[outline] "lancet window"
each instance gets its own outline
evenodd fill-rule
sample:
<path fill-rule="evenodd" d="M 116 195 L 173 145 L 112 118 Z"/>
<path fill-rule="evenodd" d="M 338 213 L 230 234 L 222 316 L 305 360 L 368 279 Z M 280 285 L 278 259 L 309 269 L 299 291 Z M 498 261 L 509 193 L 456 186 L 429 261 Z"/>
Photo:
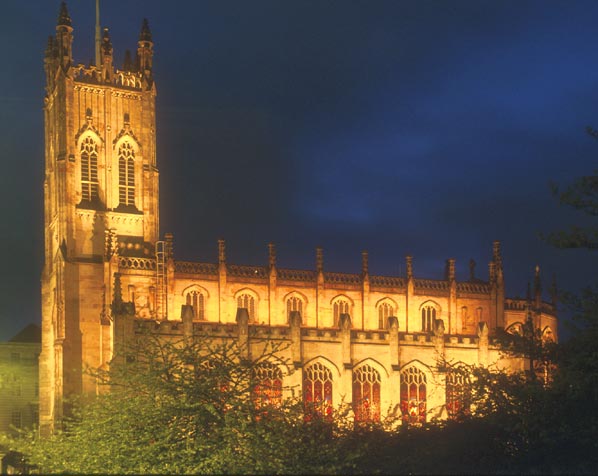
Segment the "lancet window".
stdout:
<path fill-rule="evenodd" d="M 340 314 L 350 314 L 350 304 L 347 300 L 343 299 L 337 299 L 333 304 L 334 326 L 338 326 L 340 322 Z"/>
<path fill-rule="evenodd" d="M 287 299 L 286 304 L 287 318 L 287 322 L 290 322 L 290 318 L 291 312 L 296 311 L 303 317 L 303 300 L 296 296 L 292 296 Z"/>
<path fill-rule="evenodd" d="M 82 142 L 80 151 L 81 157 L 81 185 L 82 201 L 87 202 L 97 202 L 99 198 L 98 161 L 97 143 L 90 137 L 86 137 Z"/>
<path fill-rule="evenodd" d="M 250 322 L 255 322 L 255 301 L 254 297 L 248 294 L 242 294 L 237 297 L 237 308 L 243 308 L 247 309 L 248 314 Z"/>
<path fill-rule="evenodd" d="M 134 159 L 135 157 L 134 150 L 129 142 L 124 142 L 120 145 L 118 155 L 119 159 L 119 205 L 128 206 L 135 206 L 135 168 Z"/>
<path fill-rule="evenodd" d="M 279 406 L 282 401 L 282 370 L 276 365 L 269 362 L 265 362 L 252 368 L 252 376 L 254 384 L 252 389 L 253 397 L 256 407 L 271 406 Z"/>
<path fill-rule="evenodd" d="M 446 405 L 449 419 L 455 419 L 468 414 L 470 410 L 471 390 L 468 374 L 466 370 L 462 365 L 458 367 L 449 367 L 446 374 Z"/>
<path fill-rule="evenodd" d="M 191 290 L 186 295 L 186 304 L 192 306 L 195 319 L 205 320 L 204 295 L 200 292 L 196 290 Z"/>
<path fill-rule="evenodd" d="M 353 406 L 356 422 L 372 422 L 380 420 L 380 398 L 381 382 L 380 373 L 375 369 L 368 365 L 363 365 L 353 372 Z"/>
<path fill-rule="evenodd" d="M 315 413 L 327 417 L 332 415 L 333 407 L 332 393 L 333 385 L 332 373 L 329 368 L 318 362 L 317 362 L 304 369 L 303 382 L 304 403 L 306 408 L 306 413 L 309 415 Z"/>
<path fill-rule="evenodd" d="M 422 308 L 422 324 L 421 328 L 422 332 L 429 332 L 433 330 L 433 326 L 436 319 L 436 309 L 431 306 L 426 306 Z"/>
<path fill-rule="evenodd" d="M 378 305 L 378 329 L 385 329 L 389 317 L 391 317 L 394 313 L 394 308 L 389 302 L 384 302 Z"/>
<path fill-rule="evenodd" d="M 400 396 L 402 416 L 403 420 L 409 423 L 424 423 L 426 419 L 426 377 L 424 373 L 415 367 L 408 367 L 401 372 Z"/>

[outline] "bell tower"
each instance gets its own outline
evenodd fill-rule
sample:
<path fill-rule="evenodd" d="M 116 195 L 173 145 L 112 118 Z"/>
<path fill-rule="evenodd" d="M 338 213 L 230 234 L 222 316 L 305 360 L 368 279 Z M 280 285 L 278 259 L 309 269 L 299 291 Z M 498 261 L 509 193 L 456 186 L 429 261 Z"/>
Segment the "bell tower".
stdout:
<path fill-rule="evenodd" d="M 112 322 L 108 314 L 115 253 L 121 248 L 131 256 L 152 256 L 159 233 L 158 170 L 156 166 L 155 119 L 156 90 L 152 72 L 153 44 L 148 21 L 143 19 L 135 63 L 126 52 L 122 69 L 115 68 L 114 53 L 108 28 L 99 29 L 99 5 L 96 1 L 96 54 L 95 65 L 73 64 L 73 26 L 66 4 L 61 2 L 55 35 L 49 37 L 44 59 L 46 82 L 44 103 L 45 141 L 44 213 L 45 241 L 44 266 L 42 274 L 42 350 L 40 358 L 40 426 L 47 432 L 61 419 L 63 398 L 72 393 L 96 392 L 95 384 L 83 374 L 86 366 L 99 367 L 110 360 L 113 344 Z"/>

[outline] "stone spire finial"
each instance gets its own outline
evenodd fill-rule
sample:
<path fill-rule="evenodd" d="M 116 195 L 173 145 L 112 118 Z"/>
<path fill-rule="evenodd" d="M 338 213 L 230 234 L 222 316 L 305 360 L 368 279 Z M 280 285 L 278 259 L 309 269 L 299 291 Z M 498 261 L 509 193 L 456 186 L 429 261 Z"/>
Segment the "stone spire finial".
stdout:
<path fill-rule="evenodd" d="M 455 279 L 455 259 L 451 258 L 446 260 L 446 267 L 445 271 L 446 279 L 449 281 L 454 281 Z"/>
<path fill-rule="evenodd" d="M 539 265 L 536 265 L 535 269 L 534 284 L 534 294 L 536 295 L 540 293 L 541 293 L 542 289 L 540 273 L 540 269 Z"/>
<path fill-rule="evenodd" d="M 368 251 L 364 250 L 363 252 L 362 250 L 362 273 L 364 276 L 368 275 L 369 271 L 369 258 Z"/>
<path fill-rule="evenodd" d="M 65 26 L 72 27 L 72 22 L 69 14 L 67 8 L 66 2 L 62 1 L 64 2 L 61 2 L 59 14 L 57 22 L 57 26 Z"/>
<path fill-rule="evenodd" d="M 151 42 L 152 41 L 152 37 L 149 25 L 147 18 L 143 18 L 142 25 L 140 34 L 139 41 L 147 41 Z"/>
<path fill-rule="evenodd" d="M 474 259 L 470 259 L 469 264 L 470 277 L 470 281 L 474 281 L 475 279 L 475 271 L 476 263 Z"/>
<path fill-rule="evenodd" d="M 109 30 L 106 26 L 103 30 L 102 39 L 102 55 L 105 56 L 111 56 L 113 52 L 113 49 L 109 33 Z"/>
<path fill-rule="evenodd" d="M 496 240 L 494 241 L 493 242 L 493 259 L 498 266 L 502 262 L 501 249 L 500 241 Z"/>
<path fill-rule="evenodd" d="M 123 64 L 123 70 L 126 71 L 132 71 L 133 69 L 133 62 L 131 52 L 128 48 L 125 52 Z"/>
<path fill-rule="evenodd" d="M 276 265 L 276 248 L 274 243 L 268 243 L 269 263 L 270 268 L 274 268 Z"/>
<path fill-rule="evenodd" d="M 226 264 L 226 263 L 225 240 L 219 238 L 218 243 L 218 256 L 219 264 L 222 265 Z"/>
<path fill-rule="evenodd" d="M 556 307 L 558 299 L 558 289 L 556 280 L 556 276 L 554 273 L 552 276 L 552 282 L 549 291 L 551 297 L 552 305 Z"/>
<path fill-rule="evenodd" d="M 319 273 L 323 272 L 323 248 L 321 247 L 317 247 L 316 250 L 316 271 Z"/>
<path fill-rule="evenodd" d="M 413 277 L 413 260 L 412 256 L 408 255 L 406 257 L 406 274 L 408 279 L 412 279 Z"/>
<path fill-rule="evenodd" d="M 490 283 L 495 282 L 496 276 L 496 265 L 494 261 L 490 261 L 488 264 L 489 276 L 489 281 L 492 282 Z"/>

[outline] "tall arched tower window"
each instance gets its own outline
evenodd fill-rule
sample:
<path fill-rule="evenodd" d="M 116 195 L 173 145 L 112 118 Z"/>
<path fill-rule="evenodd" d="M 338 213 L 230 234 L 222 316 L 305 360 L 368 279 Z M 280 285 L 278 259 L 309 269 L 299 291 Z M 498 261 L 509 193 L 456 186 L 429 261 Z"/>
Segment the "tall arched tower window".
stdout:
<path fill-rule="evenodd" d="M 99 201 L 98 159 L 97 143 L 90 137 L 86 137 L 82 142 L 80 151 L 81 157 L 81 184 L 82 202 L 95 202 Z"/>
<path fill-rule="evenodd" d="M 422 371 L 413 366 L 405 369 L 401 372 L 400 381 L 400 391 L 401 409 L 404 421 L 411 423 L 424 423 L 426 420 L 426 376 Z"/>
<path fill-rule="evenodd" d="M 120 146 L 118 151 L 119 173 L 119 205 L 124 206 L 135 206 L 135 166 L 134 161 L 135 157 L 134 150 L 130 143 L 124 141 Z"/>
<path fill-rule="evenodd" d="M 248 314 L 250 322 L 255 322 L 256 317 L 255 308 L 255 301 L 254 297 L 248 294 L 242 294 L 237 297 L 237 308 L 243 308 L 247 309 Z"/>
<path fill-rule="evenodd" d="M 375 369 L 368 365 L 363 365 L 353 372 L 353 406 L 355 417 L 355 421 L 362 422 L 371 422 L 380 420 L 380 394 L 381 382 L 380 373 Z"/>
<path fill-rule="evenodd" d="M 394 307 L 388 302 L 383 302 L 378 305 L 378 329 L 385 329 L 388 318 L 392 316 L 395 312 Z"/>
<path fill-rule="evenodd" d="M 426 306 L 422 308 L 422 324 L 421 328 L 422 332 L 429 332 L 433 330 L 434 321 L 436 320 L 436 309 L 431 306 Z"/>
<path fill-rule="evenodd" d="M 287 299 L 286 304 L 287 322 L 290 322 L 290 318 L 291 312 L 296 311 L 300 314 L 303 319 L 303 300 L 296 296 L 292 296 Z"/>
<path fill-rule="evenodd" d="M 308 414 L 315 412 L 323 416 L 331 416 L 333 409 L 332 405 L 333 403 L 332 398 L 333 382 L 331 370 L 319 362 L 317 362 L 304 369 L 303 384 L 304 403 Z"/>
<path fill-rule="evenodd" d="M 191 290 L 186 295 L 186 304 L 193 306 L 194 316 L 195 318 L 201 320 L 205 320 L 204 297 L 202 293 L 196 290 Z"/>

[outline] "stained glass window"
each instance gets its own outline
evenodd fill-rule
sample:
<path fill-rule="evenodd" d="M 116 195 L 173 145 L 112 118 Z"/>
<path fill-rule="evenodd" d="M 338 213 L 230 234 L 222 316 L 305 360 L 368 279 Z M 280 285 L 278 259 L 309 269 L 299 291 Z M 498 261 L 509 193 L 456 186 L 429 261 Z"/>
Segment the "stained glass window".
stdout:
<path fill-rule="evenodd" d="M 333 387 L 332 371 L 320 363 L 317 362 L 304 369 L 303 384 L 304 402 L 307 414 L 317 413 L 323 416 L 328 417 L 332 415 L 333 407 L 332 393 Z"/>
<path fill-rule="evenodd" d="M 446 405 L 449 418 L 454 419 L 468 414 L 470 410 L 471 393 L 471 389 L 467 372 L 465 368 L 461 367 L 449 367 L 446 376 Z"/>
<path fill-rule="evenodd" d="M 381 380 L 379 372 L 369 365 L 362 365 L 353 372 L 353 406 L 356 422 L 372 422 L 380 420 L 380 398 Z"/>
<path fill-rule="evenodd" d="M 404 421 L 411 423 L 424 423 L 426 420 L 426 377 L 424 373 L 415 367 L 409 367 L 402 370 L 400 380 L 401 382 L 400 389 L 401 409 Z"/>
<path fill-rule="evenodd" d="M 260 407 L 272 405 L 279 406 L 282 400 L 282 373 L 279 367 L 272 363 L 267 362 L 258 365 L 252 369 L 253 387 L 253 397 L 256 407 Z"/>

